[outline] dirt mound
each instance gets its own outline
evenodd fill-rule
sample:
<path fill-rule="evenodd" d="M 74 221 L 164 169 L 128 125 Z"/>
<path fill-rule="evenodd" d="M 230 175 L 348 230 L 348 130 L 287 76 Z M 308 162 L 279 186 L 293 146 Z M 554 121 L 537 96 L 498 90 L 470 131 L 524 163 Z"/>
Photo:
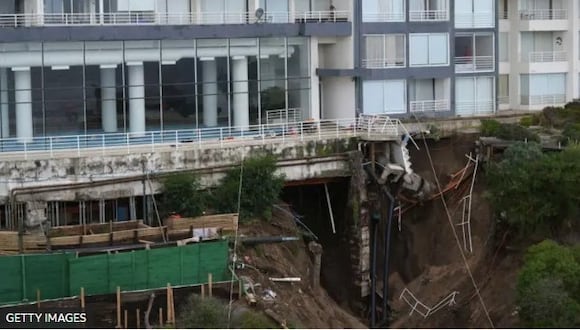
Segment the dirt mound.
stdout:
<path fill-rule="evenodd" d="M 253 246 L 244 246 L 240 244 L 238 254 L 247 266 L 243 269 L 236 271 L 237 276 L 249 276 L 255 284 L 259 284 L 255 290 L 258 297 L 258 308 L 272 310 L 286 322 L 288 327 L 311 328 L 367 328 L 364 324 L 336 303 L 323 288 L 313 289 L 311 281 L 311 274 L 315 268 L 307 246 L 303 240 L 271 244 L 261 244 Z M 254 237 L 267 236 L 300 236 L 292 217 L 282 212 L 275 212 L 272 221 L 268 223 L 263 222 L 241 225 L 240 230 L 241 234 Z M 274 282 L 269 280 L 270 277 L 280 278 L 285 277 L 300 277 L 301 282 Z M 276 294 L 274 299 L 262 299 L 264 290 L 271 290 Z"/>
<path fill-rule="evenodd" d="M 410 210 L 403 216 L 401 231 L 396 233 L 394 242 L 392 272 L 397 274 L 391 284 L 391 306 L 394 311 L 394 328 L 450 328 L 491 327 L 474 290 L 441 200 L 438 198 Z M 514 286 L 518 267 L 510 268 L 510 263 L 518 263 L 518 257 L 510 259 L 496 253 L 496 245 L 492 243 L 493 218 L 490 205 L 484 197 L 485 187 L 484 173 L 480 168 L 476 177 L 476 182 L 472 198 L 471 232 L 473 245 L 473 253 L 464 250 L 466 257 L 490 314 L 496 326 L 509 327 L 514 325 L 517 319 L 513 317 L 515 294 Z M 450 175 L 462 169 L 467 163 L 466 155 L 473 151 L 474 136 L 457 136 L 443 141 L 429 143 L 429 150 L 433 159 L 435 171 L 442 186 L 450 181 Z M 424 317 L 417 312 L 410 313 L 412 309 L 400 296 L 406 287 L 421 303 L 431 309 L 454 292 L 458 292 L 454 300 L 456 304 L 446 305 L 432 315 Z M 419 145 L 421 150 L 410 150 L 414 170 L 423 177 L 434 183 L 434 176 L 422 141 Z M 462 221 L 462 206 L 456 193 L 445 194 L 447 203 L 462 249 L 464 244 L 462 228 L 456 224 Z M 467 194 L 469 189 L 458 187 Z M 471 182 L 467 180 L 463 185 L 469 186 Z M 417 309 L 424 313 L 425 309 Z"/>

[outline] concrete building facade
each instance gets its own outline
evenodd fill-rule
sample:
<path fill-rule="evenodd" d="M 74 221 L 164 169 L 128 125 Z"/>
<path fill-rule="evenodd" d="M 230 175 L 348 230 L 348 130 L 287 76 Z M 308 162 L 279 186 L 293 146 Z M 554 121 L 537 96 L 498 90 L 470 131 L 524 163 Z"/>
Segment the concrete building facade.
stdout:
<path fill-rule="evenodd" d="M 499 60 L 498 95 L 500 111 L 509 109 L 522 110 L 540 110 L 547 106 L 560 106 L 580 96 L 578 67 L 580 56 L 579 32 L 580 2 L 573 0 L 521 0 L 517 1 L 499 0 Z"/>
<path fill-rule="evenodd" d="M 284 121 L 353 118 L 361 113 L 384 113 L 401 116 L 417 113 L 429 116 L 469 116 L 495 113 L 496 108 L 497 56 L 497 24 L 495 0 L 155 0 L 11 0 L 0 3 L 0 83 L 1 137 L 29 141 L 34 137 L 112 133 L 133 133 L 224 126 L 246 128 L 252 125 Z"/>

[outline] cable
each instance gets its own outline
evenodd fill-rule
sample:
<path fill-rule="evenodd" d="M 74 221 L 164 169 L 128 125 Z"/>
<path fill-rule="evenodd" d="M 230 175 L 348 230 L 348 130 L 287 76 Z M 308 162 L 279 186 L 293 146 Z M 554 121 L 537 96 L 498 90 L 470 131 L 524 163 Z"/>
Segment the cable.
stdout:
<path fill-rule="evenodd" d="M 242 151 L 242 156 L 241 160 L 239 181 L 237 210 L 238 216 L 238 220 L 236 224 L 234 236 L 233 259 L 232 272 L 230 290 L 230 297 L 228 309 L 228 328 L 231 329 L 231 319 L 233 299 L 234 284 L 234 280 L 236 276 L 235 273 L 235 264 L 237 257 L 236 252 L 238 240 L 238 233 L 240 218 L 241 202 L 242 186 L 243 182 L 244 164 L 244 154 Z"/>
<path fill-rule="evenodd" d="M 421 133 L 425 148 L 429 161 L 431 169 L 433 173 L 437 188 L 439 190 L 440 198 L 447 215 L 448 221 L 454 236 L 460 253 L 472 283 L 475 289 L 477 295 L 479 299 L 488 321 L 489 321 L 491 328 L 495 329 L 493 322 L 490 317 L 489 312 L 481 295 L 480 291 L 470 268 L 466 257 L 464 253 L 451 216 L 446 202 L 444 197 L 440 183 L 435 169 L 434 164 L 426 139 L 425 133 L 422 130 Z M 423 125 L 416 116 L 413 116 L 419 125 Z"/>

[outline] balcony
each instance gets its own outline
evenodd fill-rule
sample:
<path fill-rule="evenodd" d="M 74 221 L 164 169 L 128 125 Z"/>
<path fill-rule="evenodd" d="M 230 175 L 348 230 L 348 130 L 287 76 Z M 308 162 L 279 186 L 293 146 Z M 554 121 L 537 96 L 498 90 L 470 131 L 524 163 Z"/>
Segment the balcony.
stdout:
<path fill-rule="evenodd" d="M 564 20 L 568 19 L 567 14 L 567 10 L 563 9 L 536 9 L 532 10 L 519 10 L 521 20 Z"/>
<path fill-rule="evenodd" d="M 509 96 L 498 96 L 498 103 L 501 105 L 508 105 L 510 103 L 509 100 Z"/>
<path fill-rule="evenodd" d="M 363 59 L 362 62 L 363 68 L 373 69 L 392 68 L 401 68 L 405 67 L 405 58 L 395 58 L 387 59 L 389 58 L 385 59 Z"/>
<path fill-rule="evenodd" d="M 468 12 L 462 13 L 460 12 L 455 14 L 455 27 L 459 29 L 472 28 L 493 28 L 495 25 L 495 20 L 494 13 L 490 11 L 491 12 L 478 12 L 476 13 L 472 12 Z"/>
<path fill-rule="evenodd" d="M 401 11 L 402 12 L 384 12 L 368 13 L 364 13 L 363 16 L 363 22 L 404 22 L 406 18 L 405 17 L 405 13 Z"/>
<path fill-rule="evenodd" d="M 441 99 L 439 100 L 432 100 L 410 101 L 410 112 L 435 112 L 450 111 L 450 103 L 448 99 Z"/>
<path fill-rule="evenodd" d="M 566 94 L 548 94 L 544 95 L 537 95 L 527 96 L 521 95 L 521 105 L 540 105 L 544 106 L 549 105 L 561 105 L 566 103 Z"/>
<path fill-rule="evenodd" d="M 473 101 L 456 101 L 456 107 L 455 112 L 458 114 L 483 115 L 490 114 L 494 112 L 495 106 L 495 102 L 492 100 L 475 100 Z"/>
<path fill-rule="evenodd" d="M 409 10 L 409 20 L 412 21 L 449 21 L 449 12 L 446 8 L 445 10 Z"/>
<path fill-rule="evenodd" d="M 195 12 L 173 13 L 137 12 L 93 13 L 34 14 L 0 14 L 0 27 L 45 26 L 88 26 L 111 25 L 192 25 L 215 24 L 244 24 L 267 23 L 312 23 L 335 22 L 345 22 L 350 21 L 350 13 L 346 11 L 310 11 L 306 12 L 266 12 L 259 18 L 252 12 Z"/>
<path fill-rule="evenodd" d="M 455 73 L 477 72 L 494 71 L 495 69 L 493 56 L 464 56 L 460 57 L 455 57 Z"/>
<path fill-rule="evenodd" d="M 561 62 L 567 62 L 567 52 L 563 51 L 536 51 L 527 53 L 527 58 L 525 57 L 521 59 L 530 63 L 538 63 Z"/>

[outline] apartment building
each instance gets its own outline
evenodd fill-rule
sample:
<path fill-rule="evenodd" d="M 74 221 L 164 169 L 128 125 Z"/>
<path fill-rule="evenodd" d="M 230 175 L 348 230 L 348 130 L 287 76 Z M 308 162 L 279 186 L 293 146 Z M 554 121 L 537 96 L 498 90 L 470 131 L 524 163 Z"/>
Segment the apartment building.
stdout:
<path fill-rule="evenodd" d="M 245 129 L 252 125 L 316 119 L 353 118 L 361 113 L 406 116 L 417 113 L 428 116 L 468 116 L 492 114 L 496 111 L 497 57 L 497 0 L 2 0 L 0 4 L 0 137 L 29 141 L 35 137 L 111 133 L 133 133 L 233 126 Z"/>
<path fill-rule="evenodd" d="M 580 27 L 578 23 L 580 15 L 579 2 L 575 0 L 499 0 L 499 69 L 498 88 L 499 110 L 513 109 L 518 110 L 540 110 L 547 106 L 560 106 L 578 97 L 579 93 L 579 37 Z"/>

